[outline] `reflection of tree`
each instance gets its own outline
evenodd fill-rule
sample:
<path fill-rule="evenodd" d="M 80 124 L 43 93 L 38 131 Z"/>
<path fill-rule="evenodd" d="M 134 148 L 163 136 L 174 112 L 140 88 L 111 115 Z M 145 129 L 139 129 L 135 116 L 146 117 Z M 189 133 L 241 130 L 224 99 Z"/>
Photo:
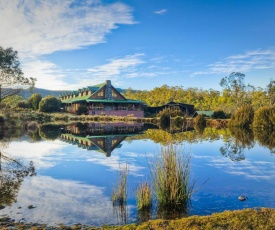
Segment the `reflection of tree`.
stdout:
<path fill-rule="evenodd" d="M 53 140 L 57 139 L 60 135 L 61 133 L 60 128 L 61 130 L 61 126 L 57 125 L 42 125 L 41 127 L 40 125 L 39 132 L 40 136 L 44 138 L 49 140 Z"/>
<path fill-rule="evenodd" d="M 28 167 L 25 166 L 21 163 L 20 162 L 5 155 L 0 151 L 0 205 L 10 205 L 14 202 L 16 201 L 17 195 L 23 180 L 26 176 L 32 176 L 36 174 L 35 172 L 35 168 L 32 161 L 30 163 Z"/>
<path fill-rule="evenodd" d="M 231 136 L 231 137 L 227 139 L 224 146 L 220 148 L 220 151 L 223 156 L 228 157 L 233 161 L 240 161 L 245 159 L 244 151 L 247 147 L 247 149 L 253 148 L 255 144 L 254 140 L 254 136 L 252 130 L 248 129 L 238 128 L 230 128 Z"/>
<path fill-rule="evenodd" d="M 271 150 L 272 153 L 275 153 L 275 130 L 265 129 L 254 129 L 255 138 L 259 143 L 261 145 L 266 147 Z"/>

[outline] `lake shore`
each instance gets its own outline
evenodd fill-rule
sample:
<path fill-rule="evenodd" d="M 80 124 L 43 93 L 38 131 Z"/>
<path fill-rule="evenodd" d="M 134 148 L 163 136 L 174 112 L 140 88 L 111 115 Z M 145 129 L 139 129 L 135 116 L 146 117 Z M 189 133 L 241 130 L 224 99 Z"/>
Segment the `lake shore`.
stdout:
<path fill-rule="evenodd" d="M 15 222 L 11 219 L 6 217 L 0 219 L 0 229 L 19 229 L 24 230 L 28 229 L 35 230 L 53 230 L 51 229 L 81 230 L 112 229 L 119 230 L 148 229 L 186 229 L 190 230 L 195 229 L 240 229 L 244 230 L 255 229 L 275 229 L 275 209 L 267 208 L 260 208 L 258 209 L 249 209 L 230 211 L 226 211 L 219 213 L 215 213 L 211 215 L 207 216 L 192 216 L 175 220 L 152 220 L 139 224 L 131 224 L 120 226 L 104 226 L 98 227 L 82 225 L 81 223 L 71 226 L 66 226 L 61 224 L 58 226 L 48 226 L 44 224 L 30 223 L 19 223 Z"/>

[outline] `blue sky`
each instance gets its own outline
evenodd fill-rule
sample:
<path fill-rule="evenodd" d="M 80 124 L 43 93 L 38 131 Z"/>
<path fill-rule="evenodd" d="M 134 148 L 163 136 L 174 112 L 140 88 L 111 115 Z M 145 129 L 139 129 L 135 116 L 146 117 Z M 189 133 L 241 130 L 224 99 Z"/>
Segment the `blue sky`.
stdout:
<path fill-rule="evenodd" d="M 219 83 L 222 78 L 233 72 L 243 72 L 246 76 L 245 82 L 264 89 L 271 79 L 275 80 L 275 0 L 269 0 L 169 0 L 48 0 L 43 1 L 29 0 L 0 0 L 0 46 L 5 48 L 12 47 L 19 52 L 21 65 L 26 77 L 37 77 L 37 87 L 48 89 L 65 89 L 72 90 L 90 85 L 101 83 L 109 79 L 115 87 L 149 90 L 166 84 L 170 86 L 196 87 L 204 89 L 211 89 L 221 90 Z"/>

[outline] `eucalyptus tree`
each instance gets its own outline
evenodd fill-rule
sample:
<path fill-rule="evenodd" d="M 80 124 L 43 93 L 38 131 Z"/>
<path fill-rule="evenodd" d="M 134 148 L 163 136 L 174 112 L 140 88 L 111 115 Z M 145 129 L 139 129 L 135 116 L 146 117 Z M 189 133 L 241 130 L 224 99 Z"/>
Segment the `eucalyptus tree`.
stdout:
<path fill-rule="evenodd" d="M 231 74 L 221 79 L 220 84 L 223 88 L 229 92 L 231 98 L 234 106 L 234 110 L 235 110 L 241 106 L 248 103 L 250 101 L 249 94 L 248 92 L 251 86 L 250 85 L 246 85 L 244 80 L 245 78 L 245 74 L 238 72 L 232 72 Z"/>
<path fill-rule="evenodd" d="M 0 102 L 1 104 L 2 100 L 6 98 L 14 95 L 18 95 L 21 90 L 29 88 L 33 88 L 36 80 L 35 78 L 28 78 L 24 77 L 24 75 L 20 67 L 20 64 L 17 51 L 15 51 L 11 48 L 4 49 L 4 48 L 0 46 Z"/>

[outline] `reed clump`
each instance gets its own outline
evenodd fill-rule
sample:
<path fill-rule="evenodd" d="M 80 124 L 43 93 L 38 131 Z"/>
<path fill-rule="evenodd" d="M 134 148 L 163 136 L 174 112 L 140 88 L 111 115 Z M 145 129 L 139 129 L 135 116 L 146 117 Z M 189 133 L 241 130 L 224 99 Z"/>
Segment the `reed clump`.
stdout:
<path fill-rule="evenodd" d="M 137 204 L 137 209 L 140 210 L 146 210 L 144 209 L 150 210 L 150 209 L 152 206 L 152 192 L 149 183 L 145 182 L 142 182 L 138 187 L 136 192 Z"/>
<path fill-rule="evenodd" d="M 151 167 L 151 173 L 154 184 L 154 188 L 158 202 L 159 208 L 170 209 L 175 209 L 179 208 L 186 207 L 194 191 L 195 180 L 194 182 L 190 182 L 190 161 L 191 157 L 190 154 L 185 154 L 182 149 L 182 148 L 176 145 L 170 144 L 166 147 L 162 148 L 159 156 L 156 156 Z"/>
<path fill-rule="evenodd" d="M 113 189 L 112 196 L 112 201 L 114 206 L 117 205 L 122 206 L 126 205 L 127 197 L 127 183 L 128 169 L 128 165 L 126 164 L 124 168 L 119 167 L 118 183 L 116 187 Z"/>

